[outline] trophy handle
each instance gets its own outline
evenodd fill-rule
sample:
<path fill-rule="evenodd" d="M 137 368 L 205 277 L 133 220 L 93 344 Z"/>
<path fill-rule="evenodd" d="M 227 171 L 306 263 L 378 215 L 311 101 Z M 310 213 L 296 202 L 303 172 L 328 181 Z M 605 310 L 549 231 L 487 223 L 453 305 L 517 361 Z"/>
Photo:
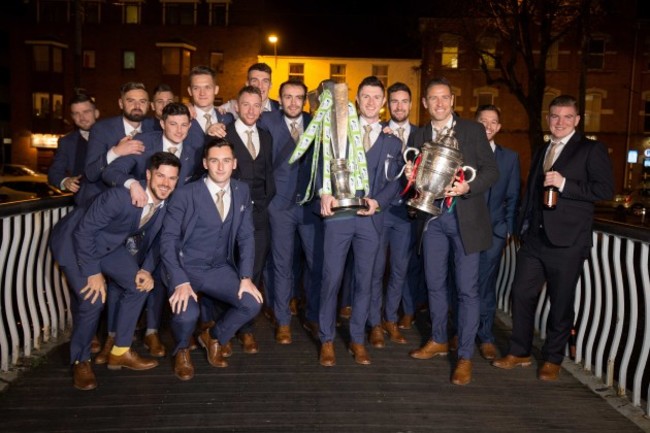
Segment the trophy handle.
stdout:
<path fill-rule="evenodd" d="M 408 163 L 408 159 L 407 157 L 409 153 L 410 152 L 414 152 L 414 160 L 420 153 L 420 151 L 416 148 L 412 147 L 408 147 L 404 150 L 403 154 L 403 158 L 405 163 Z"/>
<path fill-rule="evenodd" d="M 473 167 L 469 166 L 464 166 L 460 168 L 460 170 L 465 171 L 470 171 L 472 174 L 470 178 L 463 181 L 467 182 L 471 182 L 475 179 L 476 175 L 476 171 Z"/>

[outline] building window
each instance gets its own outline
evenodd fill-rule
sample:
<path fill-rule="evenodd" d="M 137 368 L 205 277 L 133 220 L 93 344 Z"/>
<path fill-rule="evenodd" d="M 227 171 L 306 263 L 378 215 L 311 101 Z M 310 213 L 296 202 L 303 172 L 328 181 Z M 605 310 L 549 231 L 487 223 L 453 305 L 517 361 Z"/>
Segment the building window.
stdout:
<path fill-rule="evenodd" d="M 63 53 L 61 48 L 57 47 L 52 47 L 52 71 L 56 73 L 62 73 L 63 71 Z"/>
<path fill-rule="evenodd" d="M 649 133 L 650 133 L 650 96 L 646 96 L 646 98 L 644 102 L 644 132 Z"/>
<path fill-rule="evenodd" d="M 487 37 L 486 38 L 482 38 L 479 42 L 480 57 L 488 69 L 494 69 L 496 65 L 496 59 L 495 61 L 496 51 L 496 38 Z"/>
<path fill-rule="evenodd" d="M 47 45 L 34 45 L 33 47 L 34 67 L 34 71 L 39 72 L 46 72 L 50 71 L 50 47 Z"/>
<path fill-rule="evenodd" d="M 584 130 L 588 132 L 600 132 L 600 122 L 602 107 L 602 95 L 599 93 L 587 93 L 585 100 L 585 109 Z"/>
<path fill-rule="evenodd" d="M 177 48 L 163 48 L 162 53 L 162 73 L 166 75 L 178 75 L 180 72 L 180 50 Z"/>
<path fill-rule="evenodd" d="M 123 24 L 141 24 L 141 19 L 140 15 L 141 11 L 141 6 L 140 1 L 136 0 L 124 0 L 122 4 L 123 12 Z"/>
<path fill-rule="evenodd" d="M 49 93 L 35 92 L 33 95 L 33 117 L 44 118 L 50 115 L 50 97 Z"/>
<path fill-rule="evenodd" d="M 162 65 L 161 65 L 163 75 L 175 75 L 188 76 L 191 68 L 191 55 L 192 51 L 196 51 L 196 47 L 183 43 L 160 42 L 155 45 L 161 49 Z M 214 67 L 214 63 L 219 61 L 219 54 L 223 55 L 218 52 L 212 52 L 210 56 L 210 66 Z M 220 72 L 220 70 L 214 69 Z"/>
<path fill-rule="evenodd" d="M 83 68 L 90 69 L 95 69 L 96 65 L 96 60 L 95 58 L 96 54 L 95 50 L 83 50 L 82 60 L 83 64 Z"/>
<path fill-rule="evenodd" d="M 604 69 L 605 45 L 605 39 L 590 39 L 588 47 L 588 68 L 591 69 L 600 70 Z"/>
<path fill-rule="evenodd" d="M 388 87 L 388 65 L 372 65 L 372 75 L 377 77 L 384 85 L 384 87 Z"/>
<path fill-rule="evenodd" d="M 224 61 L 224 54 L 221 52 L 211 52 L 210 55 L 210 67 L 219 73 L 223 73 Z"/>
<path fill-rule="evenodd" d="M 546 68 L 548 70 L 558 70 L 559 50 L 559 41 L 555 41 L 549 48 L 547 53 Z"/>
<path fill-rule="evenodd" d="M 101 5 L 100 1 L 84 1 L 83 4 L 83 20 L 85 24 L 99 24 L 101 21 Z"/>
<path fill-rule="evenodd" d="M 346 65 L 342 64 L 330 64 L 330 78 L 337 83 L 346 83 Z"/>
<path fill-rule="evenodd" d="M 211 26 L 228 26 L 229 22 L 229 7 L 232 0 L 206 0 L 209 6 L 209 20 L 208 24 Z"/>
<path fill-rule="evenodd" d="M 191 3 L 182 3 L 166 2 L 163 2 L 163 24 L 168 25 L 196 25 L 197 11 L 197 5 L 195 2 Z"/>
<path fill-rule="evenodd" d="M 71 5 L 69 2 L 53 1 L 41 1 L 37 3 L 37 20 L 39 23 L 66 24 L 70 22 L 71 9 Z"/>
<path fill-rule="evenodd" d="M 291 80 L 298 80 L 302 82 L 304 82 L 304 64 L 300 63 L 290 63 L 289 66 L 289 77 L 287 77 Z"/>
<path fill-rule="evenodd" d="M 445 35 L 441 40 L 442 45 L 441 58 L 441 66 L 445 68 L 458 68 L 459 46 L 459 42 L 458 38 L 450 35 Z"/>
<path fill-rule="evenodd" d="M 493 93 L 487 92 L 479 92 L 477 95 L 477 107 L 484 105 L 494 105 L 494 97 Z"/>
<path fill-rule="evenodd" d="M 191 68 L 191 51 L 187 49 L 182 49 L 181 52 L 182 63 L 181 64 L 181 75 L 184 76 L 189 76 L 189 75 Z"/>
<path fill-rule="evenodd" d="M 123 69 L 128 70 L 134 70 L 136 66 L 136 59 L 135 52 L 133 51 L 123 51 Z"/>
<path fill-rule="evenodd" d="M 52 95 L 53 107 L 53 117 L 60 120 L 63 119 L 63 96 L 60 94 L 54 94 Z"/>

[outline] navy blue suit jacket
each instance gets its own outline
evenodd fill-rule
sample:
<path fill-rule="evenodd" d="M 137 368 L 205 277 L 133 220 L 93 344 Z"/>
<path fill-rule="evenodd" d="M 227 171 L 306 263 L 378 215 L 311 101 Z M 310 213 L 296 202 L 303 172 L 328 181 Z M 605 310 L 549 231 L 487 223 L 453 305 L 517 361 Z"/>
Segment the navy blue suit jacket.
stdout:
<path fill-rule="evenodd" d="M 281 201 L 280 206 L 293 205 L 300 201 L 307 187 L 309 180 L 311 165 L 311 152 L 307 152 L 300 160 L 292 164 L 288 162 L 296 146 L 285 120 L 284 112 L 280 110 L 265 113 L 260 119 L 258 127 L 265 129 L 271 134 L 273 144 L 272 148 L 273 152 L 272 162 L 276 196 L 275 194 L 274 202 Z M 311 116 L 303 111 L 302 116 L 303 128 L 306 129 L 311 120 Z"/>
<path fill-rule="evenodd" d="M 139 230 L 139 224 L 143 209 L 132 205 L 129 191 L 124 188 L 111 188 L 97 197 L 87 210 L 79 207 L 54 226 L 52 231 L 50 243 L 54 259 L 62 266 L 78 266 L 82 275 L 86 277 L 101 272 L 100 262 L 102 258 L 125 244 L 128 237 L 138 233 L 143 235 L 139 253 L 144 259 L 140 265 L 142 269 L 153 272 L 158 260 L 157 236 L 161 229 L 166 209 L 165 205 L 158 209 L 154 216 L 145 227 L 146 230 Z M 142 185 L 146 189 L 146 182 Z"/>
<path fill-rule="evenodd" d="M 78 128 L 59 139 L 57 149 L 52 164 L 48 170 L 48 182 L 52 185 L 61 188 L 61 182 L 67 177 L 75 176 L 83 174 L 83 168 L 85 165 L 85 158 L 87 151 L 88 142 L 80 133 Z"/>
<path fill-rule="evenodd" d="M 134 177 L 137 181 L 146 179 L 146 170 L 150 159 L 153 154 L 163 150 L 163 131 L 154 131 L 136 135 L 136 139 L 141 140 L 145 147 L 145 151 L 139 155 L 129 155 L 120 157 L 115 160 L 103 171 L 102 178 L 105 183 L 111 186 L 123 186 L 125 181 Z M 177 188 L 192 180 L 200 172 L 203 148 L 203 137 L 195 134 L 189 134 L 183 142 L 180 159 L 181 166 Z"/>
<path fill-rule="evenodd" d="M 166 278 L 171 289 L 183 283 L 190 281 L 183 264 L 183 251 L 194 247 L 186 243 L 200 214 L 207 214 L 208 218 L 216 218 L 216 207 L 203 178 L 176 190 L 169 204 L 161 235 L 160 246 Z M 229 236 L 228 253 L 227 261 L 239 272 L 240 277 L 252 275 L 255 251 L 254 230 L 252 216 L 252 205 L 248 187 L 245 183 L 230 179 L 231 195 L 231 208 L 233 212 L 232 228 Z M 237 246 L 238 260 L 235 259 L 235 246 Z"/>
<path fill-rule="evenodd" d="M 497 144 L 494 153 L 499 172 L 499 177 L 497 181 L 485 194 L 493 229 L 493 234 L 502 238 L 506 238 L 508 234 L 514 234 L 517 218 L 517 211 L 519 202 L 520 186 L 521 185 L 519 156 L 517 152 L 503 147 Z"/>

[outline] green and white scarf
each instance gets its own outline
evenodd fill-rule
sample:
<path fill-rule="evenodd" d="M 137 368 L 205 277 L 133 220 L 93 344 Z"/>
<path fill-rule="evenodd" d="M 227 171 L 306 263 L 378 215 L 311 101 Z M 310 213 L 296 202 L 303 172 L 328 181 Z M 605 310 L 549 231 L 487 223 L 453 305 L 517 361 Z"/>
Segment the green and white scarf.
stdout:
<path fill-rule="evenodd" d="M 333 98 L 330 90 L 326 89 L 319 97 L 319 106 L 311 122 L 301 136 L 288 163 L 293 163 L 306 153 L 312 143 L 315 143 L 315 148 L 313 153 L 310 180 L 303 199 L 299 204 L 305 204 L 313 198 L 313 191 L 318 161 L 320 156 L 321 142 L 323 150 L 323 186 L 319 194 L 332 194 L 330 167 L 332 158 L 331 135 L 331 127 Z M 349 145 L 347 159 L 347 165 L 350 172 L 350 191 L 363 190 L 365 195 L 369 195 L 369 183 L 368 172 L 364 149 L 362 143 L 359 121 L 354 104 L 348 101 L 348 129 L 347 133 Z"/>

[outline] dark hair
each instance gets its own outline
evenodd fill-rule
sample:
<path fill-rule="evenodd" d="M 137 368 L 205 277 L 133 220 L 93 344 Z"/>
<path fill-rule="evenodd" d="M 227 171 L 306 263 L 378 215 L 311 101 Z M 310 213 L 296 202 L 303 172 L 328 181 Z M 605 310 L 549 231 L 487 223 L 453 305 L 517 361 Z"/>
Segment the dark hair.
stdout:
<path fill-rule="evenodd" d="M 143 90 L 147 93 L 146 88 L 144 84 L 140 82 L 127 82 L 121 86 L 120 91 L 121 97 L 122 97 L 128 92 L 134 90 Z"/>
<path fill-rule="evenodd" d="M 247 72 L 247 76 L 253 71 L 259 71 L 269 73 L 267 74 L 272 75 L 272 70 L 270 66 L 268 64 L 264 63 L 255 63 L 249 67 Z"/>
<path fill-rule="evenodd" d="M 69 104 L 68 104 L 70 107 L 75 104 L 83 103 L 88 102 L 95 108 L 96 106 L 94 98 L 87 94 L 86 93 L 76 92 L 70 99 Z"/>
<path fill-rule="evenodd" d="M 191 82 L 192 78 L 197 75 L 210 75 L 215 82 L 216 82 L 216 71 L 210 67 L 205 65 L 199 65 L 192 68 L 189 74 L 189 81 Z"/>
<path fill-rule="evenodd" d="M 184 104 L 176 102 L 171 102 L 164 107 L 162 111 L 162 119 L 165 120 L 168 116 L 172 115 L 184 115 L 191 119 L 191 115 L 188 107 Z"/>
<path fill-rule="evenodd" d="M 152 93 L 154 96 L 159 93 L 164 92 L 169 92 L 173 93 L 172 87 L 166 84 L 162 83 L 160 84 L 159 84 L 154 88 Z"/>
<path fill-rule="evenodd" d="M 162 165 L 167 165 L 171 166 L 176 167 L 180 170 L 181 166 L 181 160 L 173 154 L 169 152 L 160 151 L 155 153 L 150 157 L 149 162 L 148 169 L 151 171 L 158 169 Z"/>
<path fill-rule="evenodd" d="M 391 94 L 399 91 L 403 91 L 407 93 L 409 97 L 410 100 L 412 96 L 410 88 L 405 83 L 399 82 L 395 82 L 387 88 L 386 92 L 389 99 Z"/>
<path fill-rule="evenodd" d="M 380 80 L 375 76 L 369 76 L 365 78 L 364 78 L 359 85 L 357 91 L 357 95 L 361 90 L 362 88 L 367 86 L 380 87 L 383 93 L 384 92 L 385 94 L 385 88 L 383 82 Z"/>
<path fill-rule="evenodd" d="M 577 113 L 579 109 L 577 101 L 573 96 L 568 95 L 564 94 L 566 95 L 561 95 L 556 97 L 550 102 L 549 107 L 549 112 L 552 107 L 559 106 L 567 106 L 574 107 Z"/>
<path fill-rule="evenodd" d="M 300 80 L 296 78 L 290 78 L 290 79 L 282 83 L 279 88 L 279 94 L 282 95 L 283 90 L 285 86 L 297 86 L 302 88 L 306 96 L 308 89 L 306 85 Z"/>
<path fill-rule="evenodd" d="M 435 77 L 437 78 L 432 78 L 427 84 L 425 88 L 427 93 L 431 87 L 439 85 L 443 85 L 448 87 L 450 91 L 450 93 L 453 93 L 450 81 L 444 77 Z"/>
<path fill-rule="evenodd" d="M 229 141 L 224 138 L 212 137 L 205 143 L 203 151 L 203 158 L 207 158 L 210 149 L 214 147 L 220 148 L 223 147 L 229 147 L 233 153 L 234 157 L 234 149 L 233 145 Z"/>
<path fill-rule="evenodd" d="M 245 93 L 254 94 L 259 95 L 261 99 L 261 96 L 262 98 L 261 91 L 259 88 L 252 86 L 249 85 L 242 87 L 238 93 L 237 98 L 238 99 Z"/>
<path fill-rule="evenodd" d="M 477 108 L 475 117 L 478 118 L 482 112 L 487 111 L 492 111 L 496 113 L 499 121 L 500 121 L 501 113 L 499 108 L 492 104 L 486 104 L 482 105 Z"/>

